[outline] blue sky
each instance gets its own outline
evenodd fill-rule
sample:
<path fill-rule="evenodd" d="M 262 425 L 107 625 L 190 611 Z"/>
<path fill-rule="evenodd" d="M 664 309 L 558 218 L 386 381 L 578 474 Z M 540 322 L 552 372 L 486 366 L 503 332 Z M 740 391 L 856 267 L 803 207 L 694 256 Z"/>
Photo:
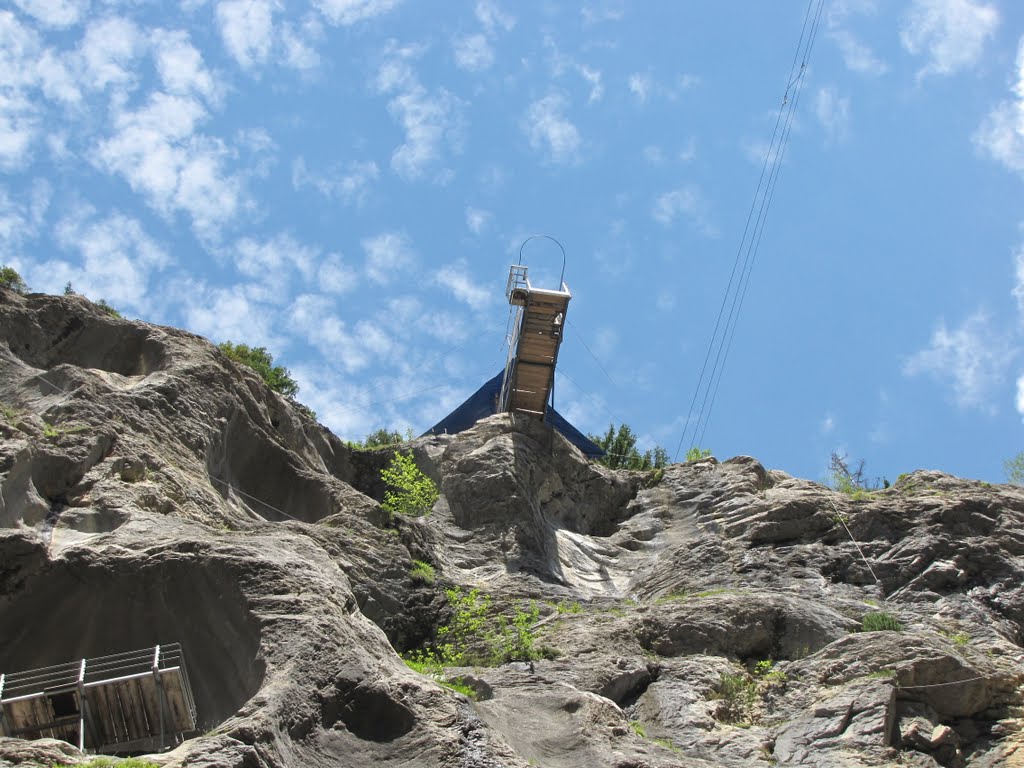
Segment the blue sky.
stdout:
<path fill-rule="evenodd" d="M 573 293 L 556 385 L 556 407 L 585 431 L 603 431 L 611 421 L 630 423 L 646 445 L 661 444 L 676 453 L 787 86 L 808 2 L 510 2 L 506 0 L 430 3 L 395 0 L 185 0 L 179 4 L 126 0 L 13 0 L 0 9 L 0 262 L 16 267 L 35 291 L 60 292 L 65 284 L 143 320 L 183 327 L 211 338 L 266 346 L 300 381 L 300 396 L 340 437 L 359 438 L 379 426 L 424 431 L 497 371 L 504 361 L 505 277 L 524 239 L 539 232 L 556 237 L 568 251 L 565 279 Z M 711 415 L 689 426 L 720 459 L 743 453 L 796 475 L 821 479 L 833 449 L 864 460 L 872 477 L 929 467 L 997 482 L 1003 479 L 1002 461 L 1024 449 L 1024 8 L 1015 0 L 833 0 L 826 2 L 808 67 L 791 88 L 792 127 Z M 536 284 L 557 279 L 556 250 L 534 240 L 524 254 Z"/>

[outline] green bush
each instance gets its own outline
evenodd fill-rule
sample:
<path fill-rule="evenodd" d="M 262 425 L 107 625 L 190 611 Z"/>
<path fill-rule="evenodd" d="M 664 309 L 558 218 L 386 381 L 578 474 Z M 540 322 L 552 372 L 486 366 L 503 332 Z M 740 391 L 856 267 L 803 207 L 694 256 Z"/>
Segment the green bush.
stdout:
<path fill-rule="evenodd" d="M 872 612 L 866 614 L 862 620 L 861 632 L 886 631 L 902 631 L 903 627 L 897 619 L 889 613 L 881 612 Z"/>
<path fill-rule="evenodd" d="M 414 560 L 413 565 L 409 573 L 413 581 L 426 584 L 433 584 L 435 580 L 435 568 L 430 564 L 426 562 L 418 560 Z"/>
<path fill-rule="evenodd" d="M 275 366 L 271 355 L 262 347 L 251 348 L 243 344 L 236 344 L 229 341 L 219 344 L 218 348 L 232 360 L 256 371 L 271 389 L 288 397 L 294 397 L 298 391 L 298 384 L 291 378 L 288 369 L 281 366 Z"/>
<path fill-rule="evenodd" d="M 436 484 L 419 469 L 410 451 L 406 453 L 396 452 L 388 466 L 381 471 L 381 478 L 388 486 L 382 506 L 388 512 L 414 516 L 428 515 L 439 496 Z"/>
<path fill-rule="evenodd" d="M 698 447 L 693 447 L 688 450 L 686 454 L 686 461 L 697 461 L 709 457 L 713 454 L 710 449 L 705 449 Z"/>
<path fill-rule="evenodd" d="M 28 287 L 17 271 L 11 267 L 4 265 L 0 265 L 0 287 L 7 289 L 20 294 L 24 294 L 28 292 Z"/>

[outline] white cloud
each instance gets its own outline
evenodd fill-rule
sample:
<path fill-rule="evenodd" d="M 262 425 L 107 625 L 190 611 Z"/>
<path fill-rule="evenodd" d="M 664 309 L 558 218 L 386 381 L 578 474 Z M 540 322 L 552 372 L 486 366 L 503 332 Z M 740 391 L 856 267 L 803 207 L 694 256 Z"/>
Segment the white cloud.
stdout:
<path fill-rule="evenodd" d="M 414 49 L 392 50 L 392 57 L 379 68 L 374 85 L 381 94 L 393 94 L 388 105 L 389 112 L 401 125 L 405 134 L 403 143 L 393 151 L 391 162 L 392 169 L 405 180 L 421 179 L 429 169 L 438 165 L 442 155 L 442 148 L 445 143 L 457 150 L 459 145 L 461 101 L 443 88 L 431 93 L 421 84 L 415 71 L 408 61 L 420 52 Z M 450 180 L 451 172 L 441 169 L 435 179 L 442 182 Z"/>
<path fill-rule="evenodd" d="M 316 261 L 319 254 L 319 249 L 300 243 L 288 233 L 279 233 L 263 241 L 248 237 L 240 239 L 234 246 L 233 253 L 235 264 L 240 273 L 274 288 L 273 295 L 275 301 L 285 302 L 288 297 L 288 289 L 293 275 L 297 275 L 304 283 L 310 282 L 316 273 Z"/>
<path fill-rule="evenodd" d="M 1024 321 L 1024 245 L 1020 245 L 1014 257 L 1015 275 L 1015 284 L 1012 293 L 1016 300 L 1019 316 Z"/>
<path fill-rule="evenodd" d="M 987 315 L 980 312 L 971 316 L 958 328 L 950 331 L 942 320 L 934 332 L 928 346 L 912 355 L 903 366 L 904 374 L 910 376 L 924 374 L 949 383 L 952 388 L 954 400 L 960 408 L 975 408 L 994 414 L 993 391 L 1003 380 L 1014 353 L 1007 341 L 991 328 Z"/>
<path fill-rule="evenodd" d="M 999 22 L 999 15 L 995 6 L 970 0 L 913 0 L 911 7 L 903 18 L 900 36 L 904 48 L 913 55 L 925 55 L 929 61 L 919 72 L 919 77 L 930 74 L 949 75 L 973 66 L 981 56 L 987 39 L 993 36 Z"/>
<path fill-rule="evenodd" d="M 329 253 L 319 262 L 317 280 L 320 289 L 329 293 L 338 294 L 343 294 L 354 288 L 358 281 L 357 277 L 353 269 L 346 265 L 341 255 L 337 253 Z"/>
<path fill-rule="evenodd" d="M 598 70 L 592 69 L 584 65 L 578 65 L 577 68 L 580 74 L 589 85 L 590 89 L 588 97 L 588 103 L 595 103 L 602 99 L 604 92 L 604 87 L 602 81 L 602 73 Z"/>
<path fill-rule="evenodd" d="M 320 37 L 320 30 L 318 25 L 314 23 L 306 23 L 303 29 L 296 28 L 292 23 L 284 23 L 281 32 L 281 42 L 284 48 L 285 56 L 284 62 L 287 67 L 306 72 L 316 69 L 320 64 L 320 55 L 311 44 L 311 40 Z"/>
<path fill-rule="evenodd" d="M 201 53 L 191 44 L 188 34 L 183 31 L 173 31 L 157 30 L 151 34 L 155 64 L 164 87 L 169 93 L 180 95 L 196 94 L 203 97 L 209 104 L 219 101 L 221 90 L 215 78 L 204 66 Z"/>
<path fill-rule="evenodd" d="M 229 53 L 243 69 L 250 69 L 266 60 L 272 48 L 274 34 L 273 21 L 274 5 L 271 0 L 223 0 L 217 5 L 216 16 L 222 39 Z"/>
<path fill-rule="evenodd" d="M 522 123 L 531 147 L 544 155 L 547 160 L 561 164 L 573 164 L 578 162 L 581 140 L 579 132 L 575 125 L 564 115 L 565 101 L 560 95 L 552 94 L 530 104 L 524 117 Z"/>
<path fill-rule="evenodd" d="M 661 195 L 656 199 L 652 209 L 652 217 L 657 221 L 665 226 L 672 226 L 680 216 L 686 217 L 701 235 L 714 236 L 717 232 L 716 228 L 710 223 L 709 208 L 698 187 L 691 184 L 667 192 Z"/>
<path fill-rule="evenodd" d="M 301 156 L 292 163 L 292 182 L 296 191 L 310 185 L 326 197 L 335 197 L 347 204 L 360 204 L 364 202 L 371 185 L 379 178 L 379 169 L 374 161 L 356 162 L 349 164 L 345 170 L 332 170 L 319 174 L 308 170 L 305 159 Z"/>
<path fill-rule="evenodd" d="M 285 340 L 275 329 L 280 325 L 278 316 L 272 308 L 253 298 L 246 286 L 237 284 L 227 288 L 212 288 L 201 283 L 188 281 L 172 287 L 188 328 L 217 342 L 228 341 L 266 347 L 276 356 L 285 345 Z"/>
<path fill-rule="evenodd" d="M 516 21 L 514 17 L 502 10 L 494 0 L 479 0 L 475 7 L 475 15 L 488 34 L 492 34 L 500 28 L 505 31 L 509 31 L 514 28 Z"/>
<path fill-rule="evenodd" d="M 73 282 L 75 289 L 95 300 L 103 297 L 117 307 L 142 312 L 150 309 L 148 293 L 153 272 L 162 270 L 172 263 L 170 256 L 146 233 L 138 220 L 117 212 L 96 220 L 92 208 L 83 208 L 73 212 L 58 223 L 55 230 L 56 240 L 62 249 L 77 253 L 80 259 L 77 264 L 57 259 L 38 264 L 30 271 L 32 284 L 43 290 L 57 294 L 68 281 Z"/>
<path fill-rule="evenodd" d="M 14 0 L 15 5 L 25 13 L 32 16 L 46 26 L 57 28 L 64 28 L 74 25 L 82 18 L 89 7 L 89 0 Z"/>
<path fill-rule="evenodd" d="M 456 298 L 476 310 L 485 309 L 491 302 L 491 292 L 472 280 L 468 273 L 469 269 L 467 264 L 463 259 L 453 264 L 446 265 L 438 271 L 436 279 L 437 284 L 451 291 Z"/>
<path fill-rule="evenodd" d="M 1001 102 L 986 117 L 972 138 L 976 146 L 986 152 L 1008 169 L 1024 175 L 1024 35 L 1019 39 L 1015 66 L 1014 81 L 1011 89 L 1013 96 L 1010 100 Z"/>
<path fill-rule="evenodd" d="M 629 77 L 628 84 L 629 90 L 637 99 L 641 103 L 646 103 L 652 87 L 652 82 L 650 77 L 646 75 L 638 73 L 634 73 Z"/>
<path fill-rule="evenodd" d="M 835 420 L 832 414 L 828 413 L 822 420 L 819 426 L 819 430 L 822 435 L 827 435 L 832 433 L 835 428 Z"/>
<path fill-rule="evenodd" d="M 847 18 L 854 15 L 874 15 L 877 11 L 877 2 L 873 0 L 837 0 L 829 5 L 826 22 L 829 35 L 836 43 L 848 69 L 862 74 L 880 75 L 887 71 L 887 64 L 876 56 L 872 49 L 857 38 L 846 26 Z"/>
<path fill-rule="evenodd" d="M 399 4 L 401 0 L 314 0 L 313 5 L 318 8 L 327 20 L 334 25 L 349 26 L 358 22 L 370 19 L 390 11 Z"/>
<path fill-rule="evenodd" d="M 401 276 L 416 264 L 415 254 L 406 235 L 400 233 L 390 232 L 370 238 L 363 239 L 361 243 L 366 255 L 365 269 L 368 279 L 383 286 L 389 283 L 397 276 Z"/>
<path fill-rule="evenodd" d="M 452 44 L 456 65 L 462 69 L 472 72 L 484 71 L 494 63 L 494 52 L 484 34 L 475 34 L 455 39 Z"/>
<path fill-rule="evenodd" d="M 190 215 L 194 229 L 202 238 L 215 238 L 223 224 L 235 215 L 240 205 L 241 185 L 239 179 L 227 173 L 224 166 L 230 153 L 221 141 L 197 134 L 196 126 L 206 115 L 205 109 L 193 98 L 157 92 L 137 111 L 119 111 L 115 113 L 113 136 L 99 143 L 93 162 L 105 170 L 122 175 L 136 192 L 142 194 L 150 205 L 167 217 L 180 210 Z"/>
<path fill-rule="evenodd" d="M 465 213 L 467 227 L 476 235 L 480 234 L 493 218 L 493 214 L 489 211 L 478 209 L 471 207 L 467 207 Z"/>
<path fill-rule="evenodd" d="M 119 17 L 110 17 L 89 24 L 78 49 L 85 66 L 86 84 L 92 89 L 101 90 L 110 86 L 121 87 L 127 90 L 134 88 L 137 80 L 137 61 L 142 55 L 146 41 L 132 20 Z"/>
<path fill-rule="evenodd" d="M 1015 406 L 1018 414 L 1024 417 L 1024 375 L 1017 378 L 1016 389 Z"/>
<path fill-rule="evenodd" d="M 25 242 L 37 236 L 41 229 L 49 206 L 52 190 L 49 183 L 44 179 L 36 179 L 27 195 L 22 192 L 12 197 L 4 187 L 0 186 L 0 263 L 9 263 L 18 257 L 18 253 Z"/>
<path fill-rule="evenodd" d="M 831 141 L 842 141 L 847 135 L 850 118 L 850 97 L 840 97 L 834 87 L 823 87 L 818 90 L 815 102 L 815 115 Z"/>
<path fill-rule="evenodd" d="M 585 24 L 594 24 L 604 22 L 611 22 L 620 21 L 625 15 L 623 0 L 602 0 L 601 2 L 586 4 L 581 8 L 581 14 Z"/>

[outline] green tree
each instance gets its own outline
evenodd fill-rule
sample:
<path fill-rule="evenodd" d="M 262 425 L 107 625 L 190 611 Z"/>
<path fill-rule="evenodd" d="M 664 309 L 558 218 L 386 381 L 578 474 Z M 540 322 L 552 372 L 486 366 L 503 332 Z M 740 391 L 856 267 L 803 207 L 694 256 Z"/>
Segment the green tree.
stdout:
<path fill-rule="evenodd" d="M 622 424 L 617 428 L 611 423 L 604 436 L 588 435 L 591 440 L 606 452 L 599 462 L 613 469 L 624 469 L 645 471 L 664 467 L 668 462 L 668 455 L 666 450 L 660 446 L 642 453 L 636 448 L 637 437 L 628 425 Z"/>
<path fill-rule="evenodd" d="M 411 428 L 407 428 L 404 435 L 396 430 L 392 431 L 382 427 L 367 435 L 362 443 L 362 447 L 369 449 L 384 447 L 391 445 L 399 444 L 412 439 L 413 437 Z"/>
<path fill-rule="evenodd" d="M 1015 485 L 1024 485 L 1024 452 L 1022 452 L 1004 462 L 1004 470 L 1006 474 L 1008 482 Z"/>
<path fill-rule="evenodd" d="M 282 366 L 275 366 L 272 357 L 264 347 L 251 348 L 243 344 L 236 344 L 229 341 L 218 344 L 218 348 L 232 360 L 249 367 L 258 373 L 268 386 L 275 391 L 288 397 L 293 397 L 298 391 L 298 384 L 291 378 L 289 370 Z"/>
<path fill-rule="evenodd" d="M 439 497 L 436 484 L 419 469 L 410 451 L 406 453 L 396 452 L 388 466 L 381 471 L 381 478 L 388 486 L 382 506 L 388 512 L 415 516 L 428 514 Z"/>
<path fill-rule="evenodd" d="M 16 270 L 11 267 L 4 265 L 0 265 L 0 287 L 13 291 L 20 294 L 24 294 L 28 292 L 28 287 Z"/>

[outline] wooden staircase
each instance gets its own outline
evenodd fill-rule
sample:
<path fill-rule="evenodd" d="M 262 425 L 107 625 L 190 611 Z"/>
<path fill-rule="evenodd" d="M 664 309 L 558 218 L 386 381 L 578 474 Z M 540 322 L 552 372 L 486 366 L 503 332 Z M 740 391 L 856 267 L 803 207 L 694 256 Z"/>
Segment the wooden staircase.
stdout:
<path fill-rule="evenodd" d="M 510 305 L 516 308 L 509 345 L 509 351 L 498 410 L 523 413 L 543 420 L 552 389 L 559 348 L 563 337 L 567 308 L 571 295 L 566 285 L 562 282 L 560 290 L 537 289 L 531 286 L 527 276 L 527 266 L 511 266 L 506 292 Z"/>

